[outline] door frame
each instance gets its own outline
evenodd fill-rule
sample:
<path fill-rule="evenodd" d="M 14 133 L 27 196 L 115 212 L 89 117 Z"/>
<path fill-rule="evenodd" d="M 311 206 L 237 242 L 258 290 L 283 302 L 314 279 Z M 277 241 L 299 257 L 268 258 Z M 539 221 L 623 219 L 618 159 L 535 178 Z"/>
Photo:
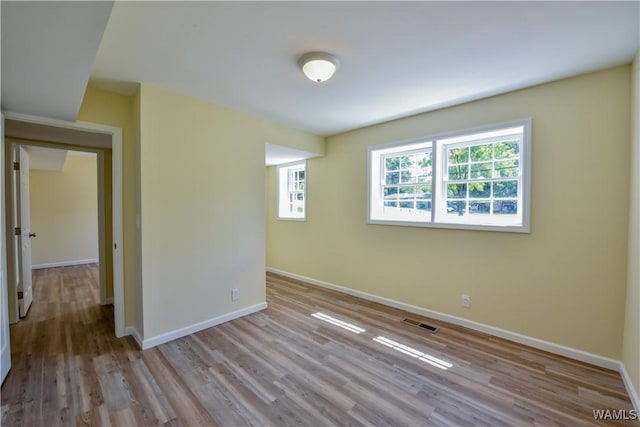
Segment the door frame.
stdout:
<path fill-rule="evenodd" d="M 11 367 L 10 332 L 9 328 L 7 279 L 6 244 L 1 244 L 5 239 L 5 203 L 4 192 L 5 188 L 4 175 L 4 146 L 0 146 L 0 186 L 2 193 L 2 197 L 0 197 L 0 293 L 1 291 L 0 311 L 0 384 L 4 381 Z M 4 145 L 4 115 L 0 112 L 0 144 Z"/>
<path fill-rule="evenodd" d="M 115 334 L 117 338 L 125 335 L 124 320 L 123 247 L 123 227 L 122 204 L 123 195 L 122 178 L 122 128 L 81 121 L 71 122 L 10 112 L 3 112 L 5 120 L 13 120 L 22 122 L 88 132 L 104 134 L 111 136 L 112 164 L 112 189 L 113 265 L 113 297 Z M 2 198 L 7 205 L 14 202 L 7 199 L 6 188 L 2 186 Z M 5 230 L 8 239 L 9 233 L 9 221 L 7 221 Z M 4 254 L 7 258 L 11 258 L 12 254 Z M 12 297 L 17 299 L 17 293 Z M 8 284 L 12 288 L 10 279 Z M 0 147 L 3 151 L 6 147 Z M 7 279 L 11 275 L 7 273 Z M 8 250 L 10 245 L 6 245 Z"/>

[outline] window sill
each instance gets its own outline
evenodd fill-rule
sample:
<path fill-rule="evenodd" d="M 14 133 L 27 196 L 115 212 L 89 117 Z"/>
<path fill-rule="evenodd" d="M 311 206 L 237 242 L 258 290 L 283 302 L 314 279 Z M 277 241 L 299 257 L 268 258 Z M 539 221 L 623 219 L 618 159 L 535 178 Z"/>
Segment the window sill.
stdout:
<path fill-rule="evenodd" d="M 408 227 L 435 228 L 443 229 L 466 230 L 482 231 L 505 232 L 529 234 L 530 230 L 529 226 L 506 226 L 490 225 L 470 224 L 448 223 L 439 222 L 439 223 L 426 222 L 408 221 L 378 220 L 369 219 L 366 223 L 373 225 L 403 226 Z"/>

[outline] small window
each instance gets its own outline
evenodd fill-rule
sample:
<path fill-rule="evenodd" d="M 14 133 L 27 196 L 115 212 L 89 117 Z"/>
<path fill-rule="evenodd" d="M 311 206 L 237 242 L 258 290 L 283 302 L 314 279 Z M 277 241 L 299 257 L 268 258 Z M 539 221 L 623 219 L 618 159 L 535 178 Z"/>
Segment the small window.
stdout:
<path fill-rule="evenodd" d="M 458 132 L 442 136 L 428 137 L 421 140 L 369 148 L 369 223 L 525 232 L 529 232 L 529 138 L 530 120 L 525 120 L 476 130 Z"/>
<path fill-rule="evenodd" d="M 278 166 L 277 172 L 278 204 L 278 219 L 299 220 L 306 220 L 306 161 L 302 161 Z"/>

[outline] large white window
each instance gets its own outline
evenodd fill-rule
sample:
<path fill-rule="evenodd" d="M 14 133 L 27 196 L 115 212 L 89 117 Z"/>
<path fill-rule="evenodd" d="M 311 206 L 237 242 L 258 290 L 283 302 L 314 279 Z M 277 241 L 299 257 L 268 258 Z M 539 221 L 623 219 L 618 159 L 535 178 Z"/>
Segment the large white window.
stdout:
<path fill-rule="evenodd" d="M 530 119 L 509 123 L 425 138 L 418 140 L 369 148 L 369 223 L 524 232 L 529 232 L 529 176 L 530 154 Z"/>
<path fill-rule="evenodd" d="M 306 220 L 306 161 L 302 161 L 278 166 L 277 172 L 278 204 L 278 219 Z"/>

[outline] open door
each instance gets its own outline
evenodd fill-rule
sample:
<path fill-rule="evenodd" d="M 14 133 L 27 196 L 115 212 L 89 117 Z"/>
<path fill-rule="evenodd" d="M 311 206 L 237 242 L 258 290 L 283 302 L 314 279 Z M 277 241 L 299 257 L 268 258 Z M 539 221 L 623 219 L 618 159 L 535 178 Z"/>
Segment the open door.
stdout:
<path fill-rule="evenodd" d="M 0 383 L 4 381 L 11 366 L 10 336 L 9 329 L 8 302 L 6 250 L 6 244 L 0 244 Z M 4 117 L 0 112 L 0 186 L 1 190 L 0 205 L 0 242 L 5 242 L 5 210 L 4 206 L 5 200 L 4 171 Z"/>
<path fill-rule="evenodd" d="M 15 188 L 16 204 L 16 218 L 15 231 L 17 242 L 17 253 L 18 257 L 17 276 L 18 281 L 17 285 L 19 313 L 19 317 L 25 317 L 30 307 L 32 300 L 32 285 L 31 240 L 36 234 L 31 232 L 30 225 L 29 168 L 29 156 L 24 147 L 17 145 L 14 151 Z"/>

